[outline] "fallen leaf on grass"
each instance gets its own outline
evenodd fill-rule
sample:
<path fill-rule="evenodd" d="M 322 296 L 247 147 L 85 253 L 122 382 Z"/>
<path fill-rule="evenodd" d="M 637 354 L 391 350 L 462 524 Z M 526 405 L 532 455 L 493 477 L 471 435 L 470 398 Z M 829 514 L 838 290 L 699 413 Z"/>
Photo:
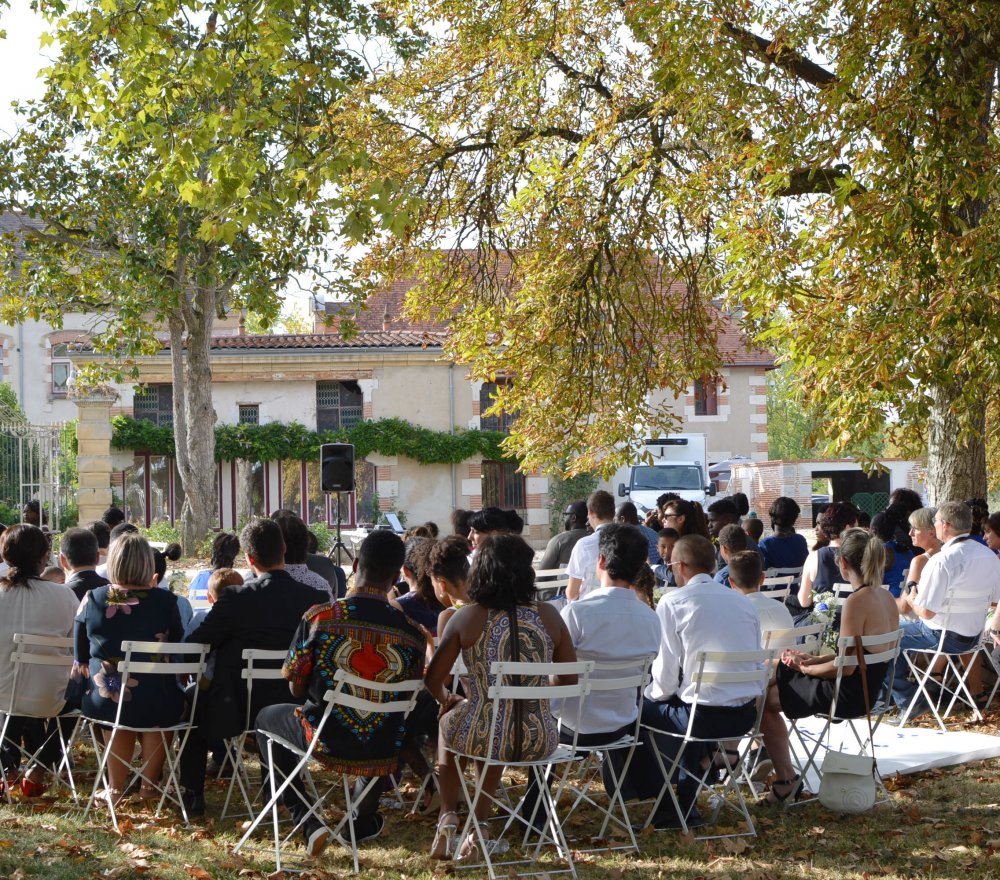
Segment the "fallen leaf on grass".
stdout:
<path fill-rule="evenodd" d="M 721 847 L 727 852 L 734 855 L 738 855 L 743 853 L 751 847 L 744 837 L 739 838 L 723 838 L 720 842 Z"/>
<path fill-rule="evenodd" d="M 212 875 L 204 869 L 193 865 L 185 864 L 184 869 L 185 873 L 197 880 L 212 880 Z M 284 876 L 282 872 L 282 877 Z"/>

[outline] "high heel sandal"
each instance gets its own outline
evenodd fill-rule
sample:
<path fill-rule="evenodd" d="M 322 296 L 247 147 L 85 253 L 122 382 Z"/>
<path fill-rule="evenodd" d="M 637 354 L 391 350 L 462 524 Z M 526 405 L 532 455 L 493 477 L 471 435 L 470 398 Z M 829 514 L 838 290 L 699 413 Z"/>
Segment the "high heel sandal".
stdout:
<path fill-rule="evenodd" d="M 803 789 L 804 783 L 800 775 L 797 774 L 790 779 L 773 780 L 765 802 L 770 805 L 784 804 L 788 805 L 794 803 Z M 776 786 L 788 787 L 784 794 L 778 792 Z"/>
<path fill-rule="evenodd" d="M 480 846 L 474 829 L 470 829 L 463 841 L 455 857 L 456 861 L 467 861 L 480 855 Z M 481 828 L 480 830 L 486 852 L 491 856 L 506 853 L 509 849 L 509 843 L 503 839 L 492 839 L 488 828 Z"/>
<path fill-rule="evenodd" d="M 430 854 L 431 858 L 440 860 L 451 859 L 454 855 L 454 843 L 459 825 L 457 813 L 450 811 L 440 815 Z"/>

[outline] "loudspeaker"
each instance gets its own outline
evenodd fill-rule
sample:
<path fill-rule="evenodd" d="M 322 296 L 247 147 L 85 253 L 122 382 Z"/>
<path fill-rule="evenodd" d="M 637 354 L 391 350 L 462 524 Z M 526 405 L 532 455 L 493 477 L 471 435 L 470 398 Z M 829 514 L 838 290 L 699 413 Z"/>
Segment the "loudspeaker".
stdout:
<path fill-rule="evenodd" d="M 353 444 L 337 443 L 322 445 L 320 451 L 321 479 L 321 488 L 323 492 L 351 492 L 355 490 L 354 473 L 354 448 Z"/>

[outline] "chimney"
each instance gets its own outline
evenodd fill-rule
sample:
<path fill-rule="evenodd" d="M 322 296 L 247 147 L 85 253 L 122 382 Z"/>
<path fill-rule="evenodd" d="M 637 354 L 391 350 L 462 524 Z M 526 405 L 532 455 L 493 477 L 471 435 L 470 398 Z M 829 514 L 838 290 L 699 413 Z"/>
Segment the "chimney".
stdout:
<path fill-rule="evenodd" d="M 384 312 L 382 318 L 382 327 L 383 331 L 387 331 L 391 329 L 390 328 L 392 317 L 388 307 L 388 302 L 385 307 Z"/>
<path fill-rule="evenodd" d="M 245 323 L 246 313 L 245 309 L 241 309 L 239 318 L 238 323 L 238 336 L 245 336 Z"/>

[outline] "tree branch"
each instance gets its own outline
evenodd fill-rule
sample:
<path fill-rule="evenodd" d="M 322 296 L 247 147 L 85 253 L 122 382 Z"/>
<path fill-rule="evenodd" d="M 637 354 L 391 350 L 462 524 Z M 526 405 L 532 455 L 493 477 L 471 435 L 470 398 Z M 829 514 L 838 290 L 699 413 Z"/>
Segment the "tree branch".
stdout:
<path fill-rule="evenodd" d="M 723 29 L 753 55 L 766 63 L 775 65 L 802 80 L 820 89 L 825 88 L 837 82 L 838 78 L 834 73 L 817 64 L 798 51 L 782 46 L 775 41 L 769 40 L 733 23 L 726 22 Z"/>
<path fill-rule="evenodd" d="M 795 169 L 790 172 L 788 185 L 777 192 L 778 196 L 784 197 L 811 194 L 831 194 L 837 190 L 837 180 L 843 180 L 850 172 L 849 166 L 843 165 L 836 165 L 832 167 L 820 168 L 813 168 L 807 167 Z M 858 194 L 866 191 L 865 187 L 855 181 L 852 187 L 852 194 Z"/>
<path fill-rule="evenodd" d="M 544 56 L 559 70 L 566 76 L 579 82 L 584 87 L 592 90 L 601 95 L 609 101 L 613 99 L 613 95 L 610 89 L 601 82 L 598 78 L 582 72 L 573 67 L 550 50 L 546 50 Z"/>

